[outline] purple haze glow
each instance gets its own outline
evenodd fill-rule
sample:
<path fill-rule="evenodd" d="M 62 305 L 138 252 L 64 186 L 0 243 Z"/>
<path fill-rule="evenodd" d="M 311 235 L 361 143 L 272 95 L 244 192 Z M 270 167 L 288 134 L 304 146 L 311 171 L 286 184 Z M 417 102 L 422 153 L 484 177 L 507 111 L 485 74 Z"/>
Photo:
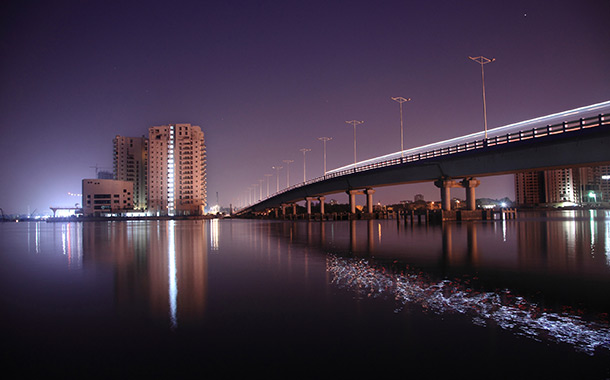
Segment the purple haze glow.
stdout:
<path fill-rule="evenodd" d="M 353 131 L 347 120 L 365 120 L 357 131 L 358 160 L 396 151 L 400 148 L 399 106 L 390 97 L 401 96 L 413 99 L 404 105 L 405 149 L 483 129 L 480 67 L 467 57 L 483 55 L 497 60 L 485 66 L 488 120 L 489 128 L 610 99 L 609 3 L 596 1 L 466 1 L 379 2 L 363 1 L 155 1 L 141 2 L 119 1 L 90 2 L 61 0 L 50 2 L 11 1 L 2 3 L 0 114 L 2 187 L 0 191 L 0 207 L 7 213 L 50 213 L 49 206 L 72 206 L 81 200 L 67 194 L 80 193 L 81 179 L 95 177 L 95 167 L 112 168 L 112 139 L 116 134 L 135 136 L 146 134 L 149 126 L 183 122 L 201 126 L 206 135 L 208 154 L 208 203 L 221 205 L 238 204 L 249 186 L 275 172 L 270 168 L 291 159 L 290 183 L 302 180 L 303 157 L 299 149 L 307 147 L 307 178 L 323 174 L 321 135 L 334 138 L 327 145 L 327 169 L 349 164 L 353 159 Z M 440 197 L 432 183 L 379 189 L 374 202 L 394 203 L 422 192 L 431 201 Z M 476 197 L 514 197 L 512 175 L 484 179 Z M 347 198 L 343 193 L 332 197 L 344 203 Z M 281 171 L 280 185 L 286 185 L 285 170 Z M 270 191 L 275 189 L 275 177 L 270 178 Z"/>

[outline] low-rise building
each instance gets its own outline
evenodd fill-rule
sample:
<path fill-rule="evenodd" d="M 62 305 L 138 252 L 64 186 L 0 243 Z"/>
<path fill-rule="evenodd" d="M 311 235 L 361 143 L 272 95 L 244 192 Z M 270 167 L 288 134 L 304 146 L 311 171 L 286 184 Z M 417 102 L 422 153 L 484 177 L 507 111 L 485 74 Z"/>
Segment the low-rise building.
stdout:
<path fill-rule="evenodd" d="M 134 183 L 130 181 L 125 181 L 106 179 L 82 179 L 82 203 L 84 216 L 91 216 L 100 215 L 104 213 L 118 213 L 133 210 L 134 207 L 133 196 Z"/>

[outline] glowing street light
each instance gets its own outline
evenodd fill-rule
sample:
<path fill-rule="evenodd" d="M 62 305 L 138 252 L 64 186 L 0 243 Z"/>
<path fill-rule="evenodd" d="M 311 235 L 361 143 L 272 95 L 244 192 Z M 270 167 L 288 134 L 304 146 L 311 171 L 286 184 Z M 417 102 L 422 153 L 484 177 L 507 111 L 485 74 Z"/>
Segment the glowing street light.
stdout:
<path fill-rule="evenodd" d="M 283 160 L 284 163 L 286 163 L 287 171 L 287 177 L 286 188 L 290 187 L 289 186 L 289 167 L 290 163 L 295 162 L 292 160 Z"/>
<path fill-rule="evenodd" d="M 322 141 L 323 141 L 323 154 L 324 170 L 324 174 L 325 176 L 327 171 L 326 168 L 326 142 L 333 139 L 330 137 L 319 137 L 318 139 Z"/>
<path fill-rule="evenodd" d="M 356 158 L 356 126 L 361 124 L 364 122 L 362 121 L 353 120 L 351 121 L 346 121 L 346 123 L 353 125 L 354 135 L 354 169 L 357 161 Z"/>
<path fill-rule="evenodd" d="M 306 162 L 305 158 L 306 152 L 308 152 L 312 150 L 307 148 L 303 148 L 299 150 L 302 152 L 303 152 L 303 182 L 306 182 Z"/>
<path fill-rule="evenodd" d="M 271 168 L 275 169 L 277 172 L 276 177 L 277 183 L 276 192 L 279 192 L 279 170 L 283 168 L 282 166 L 275 166 Z"/>
<path fill-rule="evenodd" d="M 401 144 L 401 157 L 404 157 L 404 152 L 403 154 L 404 149 L 403 142 L 404 142 L 403 133 L 403 119 L 402 104 L 411 100 L 411 98 L 405 99 L 407 98 L 401 97 L 392 97 L 391 99 L 399 103 L 400 105 L 400 116 Z"/>
<path fill-rule="evenodd" d="M 484 74 L 484 70 L 483 66 L 488 63 L 495 61 L 495 58 L 490 59 L 482 56 L 476 57 L 470 57 L 469 55 L 469 59 L 473 60 L 481 65 L 482 83 L 483 102 L 484 114 L 484 121 L 485 139 L 487 139 L 487 126 L 486 105 L 485 89 Z"/>

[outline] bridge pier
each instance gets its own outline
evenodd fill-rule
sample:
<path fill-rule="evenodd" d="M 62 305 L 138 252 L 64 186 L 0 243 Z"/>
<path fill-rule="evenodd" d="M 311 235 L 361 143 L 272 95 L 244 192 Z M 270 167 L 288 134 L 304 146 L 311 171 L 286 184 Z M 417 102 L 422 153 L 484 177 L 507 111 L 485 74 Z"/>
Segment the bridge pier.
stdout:
<path fill-rule="evenodd" d="M 307 197 L 305 198 L 306 204 L 306 209 L 307 217 L 310 217 L 312 213 L 311 210 L 311 205 L 312 201 L 317 200 L 317 198 L 313 197 Z"/>
<path fill-rule="evenodd" d="M 462 187 L 459 183 L 454 180 L 446 178 L 442 178 L 434 182 L 435 186 L 439 187 L 441 192 L 441 203 L 443 211 L 451 211 L 451 202 L 450 189 L 453 187 Z"/>
<path fill-rule="evenodd" d="M 461 181 L 461 185 L 466 189 L 466 197 L 467 209 L 472 211 L 476 210 L 475 188 L 480 185 L 480 181 L 476 179 L 472 178 L 466 178 Z"/>
<path fill-rule="evenodd" d="M 325 212 L 324 206 L 325 198 L 324 196 L 319 196 L 318 199 L 320 203 L 320 210 L 321 218 L 323 219 Z"/>
<path fill-rule="evenodd" d="M 476 205 L 475 188 L 480 185 L 480 181 L 473 178 L 466 178 L 459 182 L 448 178 L 442 178 L 434 182 L 435 186 L 439 187 L 441 192 L 441 202 L 443 211 L 451 211 L 451 202 L 450 189 L 453 187 L 461 187 L 466 189 L 466 199 L 467 209 L 472 211 L 476 210 Z"/>
<path fill-rule="evenodd" d="M 348 190 L 347 193 L 349 197 L 349 200 L 350 212 L 352 215 L 356 213 L 356 203 L 355 198 L 356 194 L 360 194 L 363 192 L 356 190 Z"/>
<path fill-rule="evenodd" d="M 350 213 L 355 216 L 356 212 L 356 203 L 355 196 L 359 194 L 366 194 L 367 198 L 367 213 L 372 214 L 373 212 L 373 195 L 375 192 L 375 190 L 371 188 L 368 188 L 364 190 L 349 190 L 346 192 L 349 196 Z"/>
<path fill-rule="evenodd" d="M 376 191 L 371 188 L 367 188 L 365 191 L 365 192 L 367 196 L 367 213 L 372 214 L 373 212 L 373 195 L 375 192 Z"/>

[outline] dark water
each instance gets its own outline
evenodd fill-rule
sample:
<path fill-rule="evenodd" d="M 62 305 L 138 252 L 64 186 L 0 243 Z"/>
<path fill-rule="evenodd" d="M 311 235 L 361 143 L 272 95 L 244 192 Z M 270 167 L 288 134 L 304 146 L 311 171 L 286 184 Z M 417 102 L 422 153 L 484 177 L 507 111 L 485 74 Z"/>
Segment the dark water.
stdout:
<path fill-rule="evenodd" d="M 440 226 L 412 225 L 392 220 L 320 222 L 290 222 L 241 220 L 54 223 L 0 223 L 0 282 L 2 317 L 2 365 L 5 370 L 17 369 L 20 375 L 50 375 L 122 378 L 144 375 L 156 378 L 272 377 L 277 378 L 359 378 L 387 376 L 394 378 L 610 378 L 610 212 L 567 212 L 521 214 L 517 220 L 457 223 Z"/>

